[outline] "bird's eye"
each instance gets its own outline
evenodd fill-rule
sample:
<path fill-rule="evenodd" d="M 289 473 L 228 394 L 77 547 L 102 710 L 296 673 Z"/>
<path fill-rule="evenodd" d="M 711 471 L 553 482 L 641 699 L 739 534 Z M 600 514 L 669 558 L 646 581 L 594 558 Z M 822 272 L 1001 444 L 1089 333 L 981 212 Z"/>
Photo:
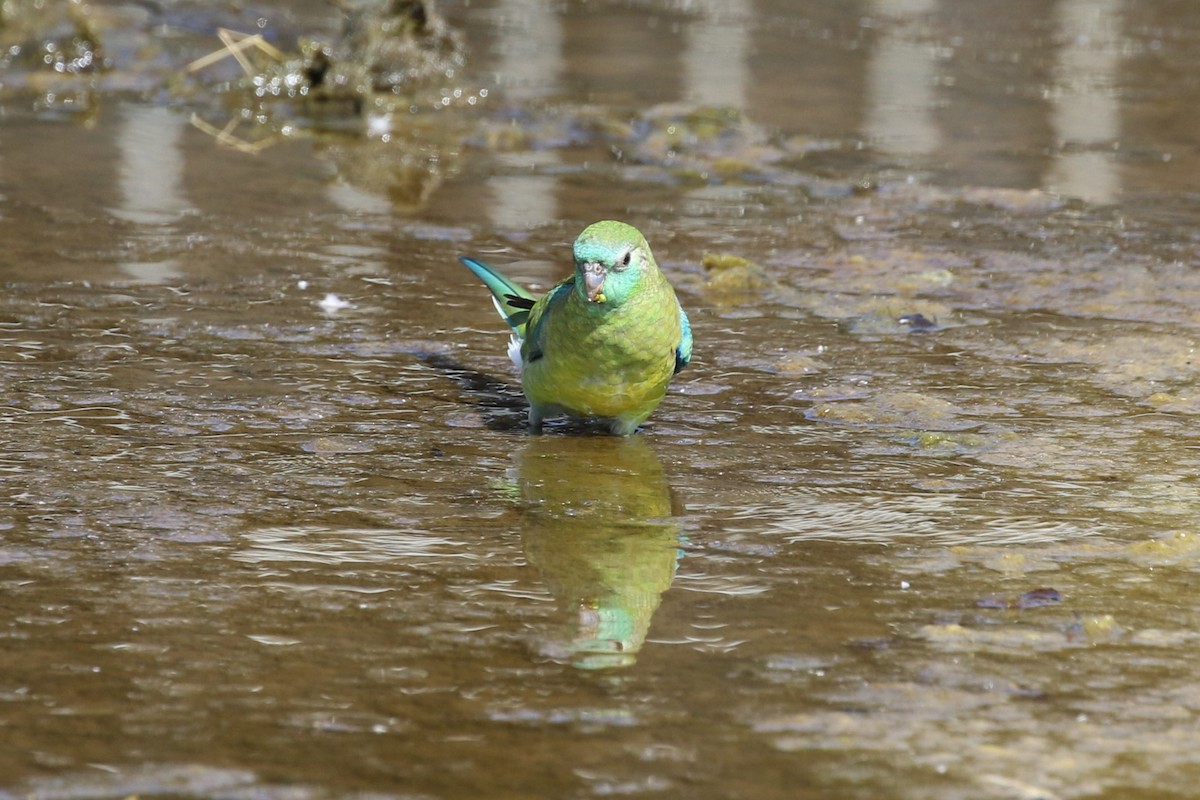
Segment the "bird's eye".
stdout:
<path fill-rule="evenodd" d="M 626 251 L 620 263 L 620 269 L 628 268 L 631 262 L 632 251 Z"/>

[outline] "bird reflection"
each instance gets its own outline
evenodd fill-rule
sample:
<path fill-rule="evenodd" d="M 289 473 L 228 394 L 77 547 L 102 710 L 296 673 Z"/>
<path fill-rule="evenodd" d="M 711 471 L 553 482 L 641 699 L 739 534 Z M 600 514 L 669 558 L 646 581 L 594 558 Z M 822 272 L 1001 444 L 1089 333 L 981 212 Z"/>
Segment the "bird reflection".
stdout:
<path fill-rule="evenodd" d="M 516 475 L 524 506 L 521 534 L 527 559 L 537 568 L 565 614 L 564 626 L 542 643 L 543 654 L 586 670 L 633 665 L 643 644 L 662 594 L 672 583 L 679 554 L 679 526 L 672 516 L 672 496 L 660 462 L 643 437 L 612 438 L 586 435 L 535 437 L 517 456 Z"/>

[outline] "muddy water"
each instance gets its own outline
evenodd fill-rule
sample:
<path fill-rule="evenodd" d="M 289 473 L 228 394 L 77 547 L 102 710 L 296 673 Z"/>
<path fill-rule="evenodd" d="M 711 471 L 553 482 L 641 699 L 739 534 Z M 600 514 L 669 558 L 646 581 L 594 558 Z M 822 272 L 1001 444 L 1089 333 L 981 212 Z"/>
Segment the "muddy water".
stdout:
<path fill-rule="evenodd" d="M 106 6 L 95 11 L 113 64 L 98 77 L 49 76 L 16 60 L 0 76 L 0 488 L 0 797 L 583 797 L 587 796 L 1011 798 L 1189 796 L 1197 776 L 1197 561 L 1200 280 L 1196 273 L 1199 17 L 1187 3 L 763 2 L 611 5 L 497 1 L 442 6 L 468 43 L 468 69 L 437 99 L 366 134 L 331 133 L 288 105 L 264 107 L 232 131 L 258 152 L 218 145 L 190 116 L 220 128 L 230 119 L 229 70 L 181 89 L 171 76 L 212 47 L 215 26 L 249 30 L 256 16 L 206 5 Z M 697 357 L 642 433 L 624 440 L 561 428 L 530 438 L 491 304 L 454 257 L 481 254 L 535 286 L 561 277 L 570 240 L 588 221 L 616 215 L 642 227 L 693 317 Z M 338 30 L 320 4 L 266 4 L 261 28 L 277 38 Z"/>

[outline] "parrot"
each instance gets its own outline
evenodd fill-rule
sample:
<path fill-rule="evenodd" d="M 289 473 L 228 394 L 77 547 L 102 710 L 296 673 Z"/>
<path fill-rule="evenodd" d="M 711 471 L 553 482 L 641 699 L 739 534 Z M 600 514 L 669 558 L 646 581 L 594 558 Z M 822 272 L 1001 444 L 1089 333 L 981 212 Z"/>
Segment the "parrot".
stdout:
<path fill-rule="evenodd" d="M 673 377 L 690 362 L 692 351 L 691 325 L 670 283 L 659 268 L 647 242 L 638 229 L 621 221 L 603 220 L 585 227 L 573 244 L 574 272 L 539 298 L 480 260 L 467 257 L 459 258 L 490 290 L 495 307 L 512 330 L 509 353 L 520 372 L 522 387 L 529 403 L 529 430 L 540 434 L 545 418 L 560 415 L 601 422 L 613 435 L 632 435 L 660 404 Z"/>

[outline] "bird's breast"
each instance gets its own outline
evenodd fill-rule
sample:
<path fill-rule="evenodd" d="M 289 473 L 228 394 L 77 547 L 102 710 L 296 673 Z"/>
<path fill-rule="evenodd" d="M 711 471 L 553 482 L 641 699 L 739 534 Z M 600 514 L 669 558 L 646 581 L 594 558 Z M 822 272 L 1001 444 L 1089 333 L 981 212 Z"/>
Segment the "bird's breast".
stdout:
<path fill-rule="evenodd" d="M 675 362 L 674 350 L 682 333 L 675 304 L 672 296 L 665 313 L 659 304 L 654 307 L 630 302 L 598 313 L 583 311 L 572 313 L 570 304 L 564 304 L 560 312 L 547 320 L 541 358 L 525 365 L 522 381 L 527 393 L 538 402 L 557 405 L 584 416 L 613 417 L 661 398 L 674 372 Z"/>

